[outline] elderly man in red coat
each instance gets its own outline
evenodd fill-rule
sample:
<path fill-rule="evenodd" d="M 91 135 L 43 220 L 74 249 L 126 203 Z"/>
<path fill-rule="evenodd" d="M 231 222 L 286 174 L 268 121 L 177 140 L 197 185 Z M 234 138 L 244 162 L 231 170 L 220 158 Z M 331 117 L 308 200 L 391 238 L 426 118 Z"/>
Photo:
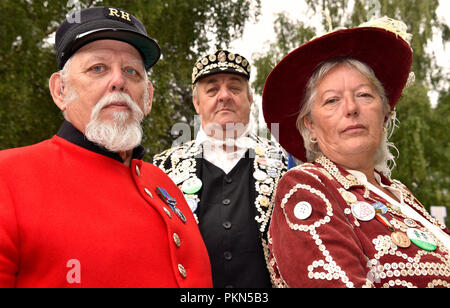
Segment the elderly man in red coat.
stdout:
<path fill-rule="evenodd" d="M 35 145 L 0 152 L 0 287 L 212 287 L 209 258 L 194 218 L 181 192 L 171 180 L 158 168 L 141 160 L 144 150 L 140 143 L 142 135 L 141 121 L 151 110 L 153 88 L 147 77 L 147 72 L 160 58 L 160 49 L 156 42 L 150 38 L 141 22 L 124 10 L 108 7 L 96 7 L 79 11 L 79 21 L 64 20 L 56 34 L 56 47 L 58 64 L 61 71 L 50 76 L 49 86 L 54 102 L 63 112 L 66 120 L 54 137 Z"/>

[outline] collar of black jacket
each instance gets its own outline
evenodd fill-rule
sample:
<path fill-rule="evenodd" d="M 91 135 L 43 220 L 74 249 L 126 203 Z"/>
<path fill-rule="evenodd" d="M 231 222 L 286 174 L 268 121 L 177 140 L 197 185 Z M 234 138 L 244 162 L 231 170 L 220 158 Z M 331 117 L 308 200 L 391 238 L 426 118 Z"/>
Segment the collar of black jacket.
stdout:
<path fill-rule="evenodd" d="M 74 144 L 84 148 L 88 150 L 108 157 L 116 160 L 122 163 L 124 162 L 118 153 L 110 151 L 105 148 L 94 143 L 88 140 L 85 135 L 78 130 L 69 122 L 65 120 L 56 135 Z M 140 145 L 133 149 L 132 159 L 142 159 L 145 153 L 145 148 L 141 145 Z"/>

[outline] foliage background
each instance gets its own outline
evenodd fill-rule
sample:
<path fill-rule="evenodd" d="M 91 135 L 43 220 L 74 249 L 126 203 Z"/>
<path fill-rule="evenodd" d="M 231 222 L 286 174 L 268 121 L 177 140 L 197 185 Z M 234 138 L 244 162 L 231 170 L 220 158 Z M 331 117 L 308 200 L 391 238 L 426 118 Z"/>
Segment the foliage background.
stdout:
<path fill-rule="evenodd" d="M 57 68 L 52 35 L 67 13 L 74 8 L 106 5 L 122 8 L 130 12 L 143 22 L 149 35 L 157 40 L 162 50 L 162 58 L 150 73 L 150 79 L 154 85 L 155 93 L 152 112 L 144 124 L 144 136 L 143 145 L 148 149 L 147 160 L 153 155 L 171 146 L 174 136 L 170 135 L 172 125 L 178 122 L 193 122 L 194 111 L 191 95 L 191 76 L 193 64 L 199 56 L 210 50 L 221 47 L 225 48 L 231 41 L 241 35 L 246 21 L 254 19 L 260 12 L 259 0 L 240 0 L 226 1 L 204 0 L 81 0 L 77 1 L 35 0 L 0 0 L 0 7 L 0 150 L 33 144 L 48 138 L 56 133 L 63 120 L 62 114 L 53 102 L 48 89 L 48 78 Z"/>
<path fill-rule="evenodd" d="M 74 1 L 38 0 L 0 0 L 0 150 L 33 144 L 53 136 L 63 121 L 60 111 L 53 103 L 48 90 L 48 78 L 57 69 L 52 37 L 59 23 L 74 6 L 110 5 L 123 8 L 135 15 L 144 23 L 150 35 L 158 40 L 163 54 L 162 58 L 151 71 L 150 78 L 155 87 L 155 96 L 151 115 L 144 124 L 144 136 L 143 144 L 148 150 L 145 159 L 149 160 L 155 154 L 169 147 L 177 136 L 172 135 L 171 128 L 175 123 L 184 122 L 193 127 L 194 111 L 192 104 L 190 79 L 192 66 L 198 56 L 220 47 L 227 48 L 233 40 L 241 36 L 246 23 L 255 21 L 260 14 L 261 0 L 84 0 Z M 322 9 L 330 15 L 333 27 L 358 25 L 367 19 L 367 15 L 377 1 L 380 5 L 380 14 L 404 20 L 413 36 L 414 61 L 413 70 L 416 75 L 416 85 L 404 91 L 404 96 L 398 105 L 397 112 L 400 124 L 392 138 L 400 153 L 393 176 L 407 185 L 427 208 L 431 205 L 446 205 L 450 217 L 450 151 L 449 147 L 450 101 L 448 76 L 444 74 L 436 63 L 436 57 L 428 48 L 433 35 L 438 35 L 444 43 L 450 40 L 450 28 L 435 17 L 439 0 L 305 0 L 313 13 L 321 14 Z M 256 94 L 261 94 L 265 79 L 277 62 L 290 51 L 312 38 L 318 31 L 306 18 L 302 21 L 292 21 L 284 14 L 279 14 L 274 26 L 277 37 L 267 53 L 256 53 L 251 61 L 257 73 L 252 85 Z M 432 107 L 427 94 L 430 89 L 439 90 L 440 96 L 437 106 Z M 329 29 L 325 18 L 322 27 Z M 268 39 L 262 35 L 261 40 Z"/>
<path fill-rule="evenodd" d="M 437 18 L 436 11 L 439 5 L 439 0 L 357 0 L 353 1 L 341 0 L 305 0 L 314 14 L 319 14 L 323 11 L 330 15 L 333 28 L 356 26 L 368 20 L 369 13 L 378 12 L 378 17 L 387 16 L 405 21 L 409 32 L 413 34 L 412 46 L 414 53 L 412 70 L 417 78 L 414 86 L 404 90 L 403 97 L 396 107 L 399 126 L 390 139 L 398 149 L 397 165 L 394 169 L 392 177 L 401 181 L 410 189 L 426 208 L 435 205 L 447 206 L 446 223 L 449 227 L 450 215 L 450 197 L 449 193 L 450 183 L 450 105 L 449 78 L 436 63 L 436 55 L 429 47 L 434 35 L 445 44 L 450 41 L 450 28 Z M 274 28 L 277 38 L 275 42 L 271 43 L 269 51 L 265 53 L 257 53 L 253 62 L 258 72 L 253 86 L 258 94 L 262 92 L 265 79 L 272 69 L 287 53 L 316 36 L 317 33 L 329 28 L 327 19 L 323 17 L 322 29 L 313 26 L 307 17 L 302 21 L 292 21 L 286 14 L 280 13 L 275 21 Z M 432 89 L 438 91 L 440 95 L 437 106 L 432 107 L 427 93 Z M 353 2 L 353 7 L 348 6 Z"/>

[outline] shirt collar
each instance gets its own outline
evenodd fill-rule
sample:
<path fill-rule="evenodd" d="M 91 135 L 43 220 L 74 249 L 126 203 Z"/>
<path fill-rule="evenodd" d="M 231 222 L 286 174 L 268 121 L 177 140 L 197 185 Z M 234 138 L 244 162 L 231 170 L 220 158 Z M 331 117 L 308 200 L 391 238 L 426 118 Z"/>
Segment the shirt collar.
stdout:
<path fill-rule="evenodd" d="M 76 145 L 84 148 L 88 150 L 108 157 L 123 163 L 122 159 L 118 153 L 110 151 L 105 148 L 94 143 L 88 140 L 85 135 L 78 130 L 69 122 L 66 119 L 62 124 L 59 130 L 56 135 Z M 141 145 L 140 145 L 133 149 L 132 159 L 142 159 L 145 153 L 145 148 Z"/>
<path fill-rule="evenodd" d="M 227 145 L 229 146 L 234 145 L 238 147 L 239 149 L 243 149 L 247 150 L 255 147 L 255 141 L 249 137 L 251 129 L 251 125 L 247 125 L 246 129 L 242 135 L 235 139 L 233 138 L 227 138 L 223 140 L 211 137 L 206 134 L 201 126 L 200 129 L 196 137 L 195 142 L 195 146 L 200 146 L 206 143 L 209 143 L 216 146 Z"/>

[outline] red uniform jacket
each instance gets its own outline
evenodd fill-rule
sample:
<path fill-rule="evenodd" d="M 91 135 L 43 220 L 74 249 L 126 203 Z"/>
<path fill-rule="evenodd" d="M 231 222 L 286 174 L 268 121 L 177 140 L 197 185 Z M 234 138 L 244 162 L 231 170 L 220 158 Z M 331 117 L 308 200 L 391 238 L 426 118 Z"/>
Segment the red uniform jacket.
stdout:
<path fill-rule="evenodd" d="M 0 152 L 0 287 L 212 287 L 209 258 L 194 218 L 181 192 L 159 168 L 139 160 L 133 160 L 130 168 L 117 161 L 73 144 L 55 135 L 52 139 L 32 146 Z M 157 186 L 165 189 L 177 202 L 177 206 L 188 220 L 184 223 L 177 213 L 156 194 Z"/>
<path fill-rule="evenodd" d="M 269 231 L 270 260 L 272 282 L 279 287 L 439 287 L 450 287 L 450 252 L 435 238 L 438 248 L 434 251 L 426 251 L 413 244 L 406 248 L 399 247 L 391 239 L 392 231 L 380 221 L 374 218 L 369 221 L 358 221 L 351 211 L 351 204 L 361 201 L 373 204 L 373 198 L 385 204 L 388 203 L 367 190 L 351 175 L 323 157 L 314 164 L 305 164 L 288 171 L 278 184 L 274 211 Z M 395 185 L 403 191 L 405 200 L 427 219 L 436 224 L 435 220 L 420 206 L 410 192 L 398 181 L 392 182 L 382 176 L 382 180 L 385 185 Z M 390 220 L 397 231 L 407 232 L 408 226 L 404 224 L 405 218 L 390 211 L 385 216 Z M 425 230 L 421 224 L 416 221 L 417 229 Z M 439 226 L 447 232 L 445 226 Z"/>

